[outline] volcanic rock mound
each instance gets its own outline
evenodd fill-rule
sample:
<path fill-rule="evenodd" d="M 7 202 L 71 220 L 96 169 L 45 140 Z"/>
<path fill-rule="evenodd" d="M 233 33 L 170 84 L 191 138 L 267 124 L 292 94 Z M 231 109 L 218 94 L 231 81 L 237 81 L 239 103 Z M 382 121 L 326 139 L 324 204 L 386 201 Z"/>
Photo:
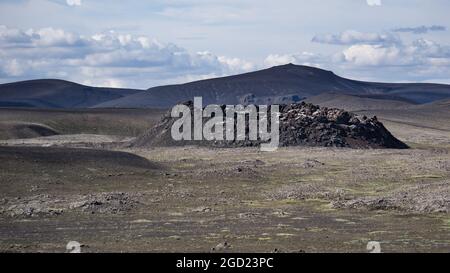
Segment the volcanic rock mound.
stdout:
<path fill-rule="evenodd" d="M 332 147 L 371 148 L 393 148 L 404 149 L 409 147 L 393 136 L 376 117 L 368 118 L 365 116 L 357 116 L 356 114 L 340 109 L 321 107 L 303 102 L 299 104 L 284 105 L 280 106 L 280 142 L 282 146 L 306 145 Z"/>
<path fill-rule="evenodd" d="M 279 129 L 280 133 L 279 146 L 310 146 L 333 147 L 366 148 L 388 148 L 405 149 L 409 147 L 393 136 L 376 117 L 368 118 L 365 116 L 360 116 L 340 109 L 321 107 L 308 103 L 303 102 L 292 104 L 279 106 L 280 114 L 279 120 L 280 124 Z M 246 140 L 242 141 L 210 141 L 202 140 L 198 141 L 192 140 L 174 141 L 171 136 L 171 128 L 176 119 L 171 117 L 170 112 L 168 112 L 157 125 L 131 143 L 131 147 L 173 146 L 196 145 L 218 147 L 245 147 L 258 146 L 263 142 L 260 140 L 252 141 L 248 139 L 248 121 L 246 124 Z M 190 101 L 183 104 L 191 107 L 191 114 L 193 114 L 193 103 Z M 270 127 L 270 113 L 268 113 L 269 121 L 269 129 Z M 221 105 L 223 111 L 226 105 Z M 204 117 L 203 124 L 207 121 Z"/>

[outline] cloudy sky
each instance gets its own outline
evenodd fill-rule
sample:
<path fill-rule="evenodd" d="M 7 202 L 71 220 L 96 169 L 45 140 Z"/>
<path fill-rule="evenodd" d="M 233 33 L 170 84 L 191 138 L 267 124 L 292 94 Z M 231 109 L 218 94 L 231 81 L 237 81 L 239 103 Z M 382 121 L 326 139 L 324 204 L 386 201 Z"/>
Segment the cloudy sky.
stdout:
<path fill-rule="evenodd" d="M 96 86 L 146 88 L 157 85 L 175 83 L 245 72 L 291 62 L 332 70 L 339 75 L 360 80 L 406 82 L 433 82 L 450 83 L 450 1 L 445 0 L 246 0 L 11 0 L 0 0 L 0 83 L 37 78 L 58 78 Z"/>

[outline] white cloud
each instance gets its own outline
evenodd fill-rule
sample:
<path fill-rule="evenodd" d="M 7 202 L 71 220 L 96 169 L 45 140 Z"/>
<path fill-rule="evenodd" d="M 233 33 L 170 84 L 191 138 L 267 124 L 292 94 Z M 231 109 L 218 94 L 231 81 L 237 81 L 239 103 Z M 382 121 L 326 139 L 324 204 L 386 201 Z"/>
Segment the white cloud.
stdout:
<path fill-rule="evenodd" d="M 51 28 L 43 28 L 36 31 L 29 30 L 27 34 L 32 36 L 35 35 L 34 44 L 42 46 L 74 46 L 78 44 L 83 43 L 83 38 L 77 35 L 72 33 L 66 32 L 64 30 Z"/>
<path fill-rule="evenodd" d="M 150 37 L 118 33 L 113 31 L 84 36 L 56 28 L 47 28 L 23 30 L 0 25 L 0 83 L 36 78 L 59 78 L 91 85 L 138 88 L 145 88 L 162 84 L 170 84 L 246 72 L 261 68 L 291 63 L 318 67 L 331 70 L 343 76 L 362 79 L 374 79 L 384 81 L 420 81 L 430 79 L 450 79 L 450 47 L 429 39 L 419 39 L 409 42 L 402 41 L 400 35 L 387 32 L 381 33 L 368 33 L 353 31 L 345 31 L 341 33 L 317 36 L 313 39 L 317 42 L 342 45 L 335 51 L 319 54 L 313 52 L 301 51 L 290 54 L 280 54 L 276 52 L 260 59 L 259 65 L 236 57 L 217 55 L 208 51 L 192 52 L 171 43 L 163 43 Z"/>
<path fill-rule="evenodd" d="M 8 60 L 4 65 L 4 71 L 7 75 L 14 76 L 18 76 L 22 75 L 23 71 L 23 69 L 22 67 L 17 60 L 18 59 L 11 59 L 13 60 Z"/>
<path fill-rule="evenodd" d="M 163 83 L 185 79 L 202 79 L 206 77 L 227 75 L 250 71 L 255 68 L 253 64 L 241 59 L 215 55 L 209 52 L 201 52 L 193 53 L 171 43 L 165 44 L 145 36 L 121 34 L 112 31 L 88 36 L 83 36 L 60 29 L 48 28 L 25 31 L 0 25 L 0 82 L 7 82 L 24 79 L 56 77 L 83 83 L 91 83 L 95 85 L 146 88 Z"/>
<path fill-rule="evenodd" d="M 66 0 L 67 5 L 72 6 L 81 6 L 82 2 L 81 0 Z"/>
<path fill-rule="evenodd" d="M 324 57 L 316 62 L 321 66 L 325 66 L 334 71 L 342 71 L 344 75 L 360 75 L 360 78 L 378 78 L 378 80 L 385 81 L 395 77 L 395 81 L 417 81 L 425 80 L 427 76 L 432 77 L 450 78 L 450 46 L 442 45 L 434 41 L 422 38 L 406 43 L 396 34 L 386 32 L 382 34 L 376 33 L 365 33 L 353 31 L 346 31 L 339 34 L 332 34 L 321 36 L 314 36 L 313 42 L 342 45 L 347 46 L 343 50 Z M 439 27 L 433 27 L 435 31 Z"/>
<path fill-rule="evenodd" d="M 127 86 L 121 80 L 112 78 L 101 78 L 99 79 L 91 79 L 85 80 L 79 83 L 90 86 L 98 86 L 114 88 L 126 88 Z"/>
<path fill-rule="evenodd" d="M 348 30 L 338 34 L 317 35 L 313 37 L 312 41 L 314 42 L 328 44 L 348 45 L 359 44 L 376 44 L 395 43 L 399 42 L 399 38 L 395 35 L 391 33 L 381 33 L 383 34 L 375 33 L 370 33 L 360 32 L 352 30 Z"/>
<path fill-rule="evenodd" d="M 290 63 L 313 66 L 334 71 L 336 73 L 343 76 L 362 80 L 381 81 L 409 82 L 426 81 L 431 78 L 434 79 L 439 79 L 439 82 L 449 82 L 443 79 L 450 79 L 450 46 L 442 45 L 434 41 L 421 38 L 408 43 L 399 40 L 395 43 L 365 44 L 358 43 L 349 45 L 342 50 L 328 55 L 321 55 L 307 52 L 288 54 L 272 54 L 267 57 L 264 62 L 266 67 Z"/>
<path fill-rule="evenodd" d="M 400 32 L 418 34 L 422 34 L 430 32 L 439 31 L 445 31 L 448 29 L 444 26 L 436 25 L 430 26 L 426 26 L 422 25 L 424 26 L 412 27 L 397 28 L 392 31 L 396 32 Z"/>
<path fill-rule="evenodd" d="M 218 56 L 218 61 L 222 64 L 228 67 L 232 71 L 250 71 L 255 69 L 256 68 L 254 64 L 250 62 L 236 58 L 229 58 L 225 56 Z"/>
<path fill-rule="evenodd" d="M 360 78 L 369 77 L 373 80 L 384 81 L 415 82 L 426 81 L 430 79 L 440 79 L 439 82 L 446 82 L 441 79 L 450 79 L 450 46 L 441 45 L 433 41 L 424 39 L 419 39 L 409 43 L 401 43 L 393 45 L 353 45 L 336 54 L 334 60 L 333 66 L 343 71 L 344 75 L 359 75 Z"/>
<path fill-rule="evenodd" d="M 441 45 L 430 40 L 422 39 L 418 39 L 409 44 L 383 45 L 353 45 L 346 49 L 342 53 L 343 61 L 358 66 L 430 66 L 434 67 L 439 66 L 448 66 L 450 63 L 450 47 Z"/>
<path fill-rule="evenodd" d="M 309 52 L 300 52 L 302 53 L 288 54 L 272 54 L 266 57 L 264 61 L 264 66 L 269 67 L 287 64 L 289 63 L 319 67 L 321 67 L 321 65 L 324 61 L 323 56 Z"/>
<path fill-rule="evenodd" d="M 370 6 L 381 6 L 382 4 L 381 0 L 366 0 L 367 4 Z"/>
<path fill-rule="evenodd" d="M 32 37 L 24 32 L 18 29 L 10 29 L 3 25 L 0 25 L 0 42 L 4 44 L 5 43 L 12 44 L 25 43 L 29 43 Z"/>
<path fill-rule="evenodd" d="M 378 45 L 353 45 L 343 51 L 344 61 L 360 66 L 368 66 L 391 65 L 398 65 L 400 60 L 400 50 L 396 46 L 390 47 L 385 47 Z"/>

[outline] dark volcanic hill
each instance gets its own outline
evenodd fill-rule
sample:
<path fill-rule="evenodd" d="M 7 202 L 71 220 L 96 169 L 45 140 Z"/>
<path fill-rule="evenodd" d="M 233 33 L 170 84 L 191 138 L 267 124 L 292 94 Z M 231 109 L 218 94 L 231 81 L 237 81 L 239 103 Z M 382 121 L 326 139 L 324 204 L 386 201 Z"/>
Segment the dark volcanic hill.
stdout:
<path fill-rule="evenodd" d="M 359 116 L 350 112 L 335 108 L 320 107 L 309 103 L 302 102 L 288 105 L 280 105 L 279 146 L 316 146 L 331 147 L 368 148 L 388 148 L 405 149 L 409 147 L 393 136 L 376 117 L 368 118 L 365 116 Z M 246 140 L 238 141 L 222 141 L 190 140 L 174 141 L 171 135 L 171 127 L 177 119 L 171 118 L 170 111 L 162 118 L 161 122 L 156 125 L 137 139 L 132 141 L 130 145 L 134 147 L 171 146 L 198 145 L 202 146 L 223 147 L 249 147 L 258 146 L 263 142 L 259 139 L 253 141 L 249 140 L 248 134 L 249 130 L 247 121 L 246 126 Z M 183 104 L 190 107 L 192 115 L 193 111 L 193 103 L 190 101 Z M 234 119 L 235 133 L 236 136 L 236 116 Z M 203 118 L 203 125 L 207 122 L 208 118 Z M 226 108 L 222 105 L 222 112 Z M 194 139 L 192 133 L 190 138 Z"/>
<path fill-rule="evenodd" d="M 0 84 L 0 107 L 28 107 L 51 108 L 88 108 L 103 102 L 121 98 L 138 92 L 143 90 L 122 89 L 90 87 L 62 80 L 42 79 L 44 80 L 33 80 L 4 84 Z"/>
<path fill-rule="evenodd" d="M 76 108 L 168 108 L 177 103 L 190 100 L 195 96 L 203 96 L 203 104 L 282 104 L 293 103 L 322 94 L 350 95 L 368 99 L 356 102 L 363 103 L 377 102 L 389 100 L 389 104 L 395 106 L 392 101 L 408 102 L 415 104 L 421 104 L 450 98 L 450 85 L 437 84 L 405 83 L 379 83 L 356 81 L 337 76 L 333 72 L 311 67 L 288 64 L 258 71 L 232 76 L 192 82 L 184 84 L 155 87 L 148 90 L 139 90 L 91 87 L 60 80 L 35 80 L 4 84 L 0 84 L 0 107 Z"/>
<path fill-rule="evenodd" d="M 405 100 L 417 103 L 426 103 L 441 99 L 450 98 L 450 85 L 413 83 L 376 83 L 351 80 L 337 76 L 333 72 L 311 67 L 288 64 L 254 72 L 232 76 L 199 81 L 184 84 L 155 87 L 145 91 L 97 105 L 96 107 L 117 107 L 121 108 L 138 107 L 149 107 L 166 108 L 183 101 L 192 100 L 194 96 L 202 96 L 204 104 L 236 104 L 240 103 L 247 104 L 278 104 L 298 102 L 305 98 L 315 96 L 323 93 L 350 94 L 369 96 L 374 99 Z"/>

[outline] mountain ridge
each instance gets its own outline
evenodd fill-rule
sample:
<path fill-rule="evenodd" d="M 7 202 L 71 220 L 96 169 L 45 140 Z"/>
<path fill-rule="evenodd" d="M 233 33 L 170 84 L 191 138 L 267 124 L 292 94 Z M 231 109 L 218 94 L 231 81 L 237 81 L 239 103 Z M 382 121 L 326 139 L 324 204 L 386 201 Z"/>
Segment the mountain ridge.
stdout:
<path fill-rule="evenodd" d="M 64 80 L 54 79 L 37 79 L 10 83 L 0 84 L 0 107 L 28 107 L 51 108 L 88 108 L 100 103 L 119 98 L 142 91 L 142 90 L 99 87 L 92 87 Z"/>
<path fill-rule="evenodd" d="M 103 87 L 92 87 L 62 80 L 50 79 L 34 80 L 3 84 L 0 84 L 0 107 L 29 107 L 52 108 L 168 108 L 180 102 L 191 100 L 196 96 L 202 96 L 204 104 L 285 104 L 294 103 L 326 93 L 334 93 L 338 95 L 344 95 L 360 96 L 378 100 L 404 101 L 415 104 L 425 104 L 440 100 L 450 99 L 450 85 L 426 83 L 395 83 L 367 82 L 348 79 L 337 75 L 331 71 L 313 67 L 289 64 L 236 75 L 202 80 L 179 84 L 153 87 L 146 90 L 109 88 Z"/>
<path fill-rule="evenodd" d="M 426 83 L 387 83 L 358 81 L 344 78 L 337 75 L 330 71 L 312 67 L 289 64 L 242 74 L 198 81 L 175 85 L 158 86 L 136 94 L 97 105 L 96 107 L 147 107 L 166 108 L 183 101 L 192 100 L 194 96 L 202 96 L 205 104 L 248 104 L 252 103 L 257 104 L 291 103 L 324 93 L 333 93 L 356 95 L 370 95 L 381 98 L 386 95 L 402 100 L 406 100 L 416 103 L 427 103 L 441 99 L 450 98 L 450 85 Z"/>

